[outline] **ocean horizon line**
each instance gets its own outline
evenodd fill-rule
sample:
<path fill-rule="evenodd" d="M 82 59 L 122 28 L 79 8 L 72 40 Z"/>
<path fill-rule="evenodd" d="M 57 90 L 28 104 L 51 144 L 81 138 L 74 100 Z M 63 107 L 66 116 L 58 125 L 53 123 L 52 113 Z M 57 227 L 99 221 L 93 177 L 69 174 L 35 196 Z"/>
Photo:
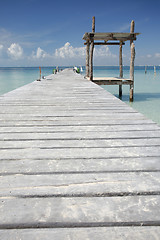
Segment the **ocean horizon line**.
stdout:
<path fill-rule="evenodd" d="M 63 68 L 73 68 L 75 66 L 79 66 L 85 68 L 85 65 L 80 65 L 76 64 L 78 65 L 74 64 L 76 65 L 57 65 L 43 66 L 39 65 L 35 66 L 0 66 L 0 69 L 7 68 L 18 68 L 16 69 L 21 68 L 40 68 L 38 67 L 45 68 L 54 68 L 58 67 Z M 133 67 L 138 68 L 145 67 L 149 68 L 156 67 L 160 69 L 160 65 L 136 65 Z M 102 67 L 107 67 L 105 68 L 112 67 L 119 68 L 119 65 L 94 65 L 93 68 L 97 67 L 101 68 Z M 129 65 L 123 65 L 124 69 L 125 67 L 129 68 L 131 66 Z"/>

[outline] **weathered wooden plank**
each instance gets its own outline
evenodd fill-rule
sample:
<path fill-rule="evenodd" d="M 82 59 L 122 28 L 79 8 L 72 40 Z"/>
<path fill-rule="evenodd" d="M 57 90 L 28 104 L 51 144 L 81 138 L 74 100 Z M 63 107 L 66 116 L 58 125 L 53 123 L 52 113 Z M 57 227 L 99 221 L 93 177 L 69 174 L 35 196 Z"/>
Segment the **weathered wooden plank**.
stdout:
<path fill-rule="evenodd" d="M 0 160 L 0 175 L 20 174 L 47 174 L 54 173 L 52 174 L 65 173 L 92 173 L 123 172 L 149 172 L 160 171 L 160 164 L 159 157 L 151 157 L 130 157 L 106 158 L 102 159 L 102 158 L 96 159 L 98 158 L 86 159 L 88 158 L 83 159 L 79 158 L 71 159 L 50 159 L 50 160 L 45 158 L 45 160 L 35 159 L 29 160 L 29 159 L 17 160 L 12 161 L 8 160 Z"/>
<path fill-rule="evenodd" d="M 154 195 L 160 195 L 160 172 L 125 172 L 95 173 L 69 173 L 65 172 L 57 174 L 52 173 L 50 174 L 17 174 L 7 175 L 1 176 L 0 187 L 0 197 L 27 197 L 31 198 L 36 197 L 74 197 L 93 197 L 106 196 L 110 197 L 117 196 Z"/>
<path fill-rule="evenodd" d="M 75 117 L 71 116 L 67 117 L 61 117 L 55 116 L 57 117 L 47 116 L 48 117 L 39 116 L 37 117 L 30 117 L 30 119 L 25 118 L 23 119 L 13 119 L 15 120 L 8 119 L 0 120 L 0 126 L 3 127 L 28 127 L 49 126 L 49 127 L 54 126 L 81 126 L 85 126 L 90 124 L 92 126 L 98 126 L 96 125 L 103 126 L 107 125 L 112 126 L 116 126 L 125 125 L 129 126 L 134 125 L 149 125 L 154 124 L 155 126 L 157 125 L 150 120 L 146 120 L 145 118 L 129 119 L 118 119 L 118 122 L 117 119 L 106 119 L 105 117 L 101 117 L 101 121 L 99 121 L 99 117 L 98 116 L 92 117 L 84 117 L 86 116 L 80 117 Z"/>
<path fill-rule="evenodd" d="M 120 45 L 120 42 L 94 42 L 94 45 Z M 122 44 L 123 45 L 125 45 L 124 41 Z M 87 43 L 84 43 L 84 45 L 87 45 Z"/>
<path fill-rule="evenodd" d="M 23 106 L 13 106 L 9 107 L 7 106 L 0 107 L 0 114 L 12 113 L 11 112 L 15 114 L 18 113 L 29 113 L 33 111 L 38 112 L 46 112 L 46 115 L 48 112 L 57 111 L 55 112 L 64 111 L 85 111 L 92 111 L 101 110 L 105 112 L 136 112 L 135 110 L 126 106 L 121 107 L 115 106 L 117 107 L 112 106 L 108 107 L 100 105 L 96 106 L 95 105 L 77 106 L 79 104 L 73 105 L 68 105 L 70 106 L 64 104 L 63 106 Z M 45 108 L 47 107 L 47 109 Z"/>
<path fill-rule="evenodd" d="M 47 228 L 60 227 L 78 227 L 123 226 L 140 226 L 147 225 L 151 226 L 160 225 L 160 196 L 129 196 L 125 197 L 109 197 L 85 198 L 81 197 L 63 198 L 24 198 L 1 198 L 0 219 L 0 229 L 11 228 L 36 228 L 43 227 Z"/>
<path fill-rule="evenodd" d="M 31 148 L 25 149 L 2 149 L 1 152 L 0 160 L 5 160 L 10 159 L 14 160 L 21 159 L 43 159 L 50 158 L 48 159 L 75 158 L 106 158 L 131 157 L 141 157 L 156 156 L 160 157 L 159 147 L 155 146 L 149 146 L 145 147 L 132 147 L 132 150 L 130 147 L 126 147 L 116 148 L 117 147 L 109 148 L 62 148 L 49 149 L 37 148 L 36 150 Z"/>
<path fill-rule="evenodd" d="M 117 110 L 116 109 L 111 112 L 110 108 L 109 110 L 108 110 L 104 108 L 99 108 L 99 110 L 98 107 L 93 109 L 77 109 L 73 110 L 67 109 L 64 108 L 64 109 L 55 110 L 53 109 L 46 111 L 42 109 L 41 113 L 40 113 L 39 109 L 33 109 L 32 111 L 32 108 L 25 111 L 25 114 L 23 110 L 24 109 L 16 110 L 17 111 L 12 110 L 12 113 L 10 109 L 2 110 L 1 114 L 0 115 L 10 115 L 14 117 L 15 115 L 20 114 L 25 117 L 26 115 L 30 116 L 37 116 L 41 114 L 42 114 L 42 116 L 48 116 L 46 115 L 53 116 L 64 116 L 64 113 L 66 116 L 71 115 L 78 115 L 93 116 L 94 114 L 98 116 L 99 114 L 114 117 L 118 117 L 119 114 L 120 116 L 120 118 L 125 116 L 124 115 L 124 114 L 129 117 L 133 117 L 133 118 L 137 116 L 141 116 L 141 114 L 136 112 L 135 111 L 131 109 L 128 111 L 127 109 Z M 34 115 L 33 113 L 34 110 Z"/>
<path fill-rule="evenodd" d="M 13 121 L 13 122 L 17 120 L 21 121 L 44 120 L 67 120 L 75 120 L 84 121 L 92 119 L 91 123 L 98 119 L 99 116 L 96 113 L 93 119 L 93 115 L 76 115 L 75 112 L 71 114 L 71 113 L 66 115 L 65 113 L 61 112 L 61 116 L 54 114 L 36 114 L 1 114 L 0 116 L 0 120 L 3 121 Z M 151 120 L 149 121 L 147 121 L 145 117 L 143 115 L 139 114 L 135 114 L 131 112 L 125 117 L 124 113 L 121 114 L 121 117 L 119 113 L 109 114 L 101 114 L 101 119 L 103 122 L 106 121 L 106 123 L 112 122 L 111 119 L 113 120 L 113 123 L 117 123 L 119 124 L 125 122 L 129 124 L 135 122 L 137 123 L 140 119 L 142 123 L 142 119 L 143 121 L 143 123 L 151 122 Z M 117 121 L 121 120 L 121 122 L 120 123 Z M 126 121 L 129 119 L 130 119 L 130 121 Z"/>
<path fill-rule="evenodd" d="M 94 79 L 91 81 L 98 85 L 120 85 L 118 86 L 125 85 L 130 85 L 134 82 L 133 81 L 128 79 L 129 80 L 123 80 L 125 81 L 119 80 L 103 80 L 105 79 L 101 80 L 94 80 Z"/>
<path fill-rule="evenodd" d="M 124 131 L 111 132 L 107 131 L 105 132 L 99 131 L 101 132 L 95 131 L 96 132 L 89 131 L 87 132 L 83 131 L 57 132 L 49 132 L 45 133 L 41 132 L 36 133 L 25 133 L 21 132 L 15 133 L 1 133 L 0 136 L 0 141 L 11 140 L 16 140 L 14 141 L 20 140 L 24 141 L 31 140 L 52 140 L 56 139 L 71 140 L 76 140 L 87 139 L 91 140 L 102 139 L 121 139 L 125 138 L 130 139 L 143 138 L 160 138 L 160 132 L 159 130 L 155 131 L 154 130 L 146 131 L 145 130 L 139 131 L 131 131 L 128 130 Z"/>
<path fill-rule="evenodd" d="M 160 142 L 160 138 L 151 138 L 153 137 L 147 138 L 136 138 L 138 139 L 133 138 L 129 138 L 125 137 L 127 138 L 117 138 L 95 139 L 97 138 L 87 139 L 83 138 L 83 139 L 74 138 L 70 139 L 56 139 L 52 138 L 48 139 L 27 139 L 23 139 L 17 140 L 19 139 L 13 139 L 13 142 L 11 139 L 5 140 L 1 140 L 0 149 L 8 149 L 39 148 L 46 149 L 67 148 L 112 148 L 131 147 L 129 148 L 136 147 L 148 147 L 155 146 L 159 147 L 160 145 L 159 140 Z"/>
<path fill-rule="evenodd" d="M 53 140 L 31 140 L 25 141 L 21 140 L 11 141 L 1 141 L 0 148 L 0 150 L 5 149 L 10 149 L 37 148 L 49 149 L 64 148 L 115 148 L 115 147 L 120 149 L 122 147 L 131 147 L 129 148 L 136 147 L 155 146 L 160 147 L 160 138 L 133 139 L 125 138 L 127 139 L 122 138 L 124 139 L 100 139 L 84 140 L 86 139 L 78 140 L 57 140 L 59 139 Z"/>
<path fill-rule="evenodd" d="M 98 123 L 93 126 L 94 125 L 86 125 L 76 125 L 54 126 L 56 125 L 51 126 L 47 126 L 43 125 L 44 126 L 38 126 L 34 125 L 29 127 L 30 126 L 24 127 L 19 126 L 9 127 L 1 127 L 1 131 L 0 136 L 2 132 L 3 133 L 10 133 L 14 132 L 15 133 L 19 132 L 23 133 L 40 132 L 56 132 L 83 131 L 91 132 L 102 131 L 102 132 L 107 131 L 111 132 L 112 131 L 151 131 L 151 130 L 155 131 L 160 130 L 160 126 L 153 124 L 146 124 L 140 125 L 142 124 L 130 125 L 99 125 Z"/>
<path fill-rule="evenodd" d="M 118 122 L 118 119 L 126 118 L 126 119 L 130 118 L 134 119 L 138 118 L 143 119 L 144 117 L 141 113 L 135 112 L 126 112 L 128 111 L 122 112 L 113 112 L 113 113 L 103 110 L 99 110 L 77 111 L 70 111 L 64 110 L 66 111 L 62 111 L 52 112 L 53 111 L 47 112 L 42 112 L 40 115 L 39 111 L 34 113 L 34 115 L 31 111 L 27 113 L 20 112 L 14 113 L 4 113 L 0 115 L 2 116 L 3 114 L 3 118 L 10 118 L 10 119 L 15 117 L 17 119 L 20 117 L 16 115 L 20 114 L 22 120 L 24 114 L 24 118 L 30 118 L 30 114 L 32 116 L 40 117 L 50 116 L 54 117 L 59 116 L 59 117 L 68 116 L 70 116 L 68 117 L 76 115 L 83 116 L 98 116 L 100 115 L 109 119 L 112 118 L 116 118 Z"/>
<path fill-rule="evenodd" d="M 141 33 L 125 33 L 109 32 L 104 32 L 106 33 L 98 32 L 94 33 L 88 32 L 89 33 L 85 33 L 83 37 L 84 40 L 92 39 L 97 40 L 101 40 L 99 41 L 104 40 L 106 41 L 111 40 L 111 41 L 114 40 L 124 41 L 131 40 L 136 40 L 136 36 L 140 34 Z"/>
<path fill-rule="evenodd" d="M 152 239 L 158 240 L 160 235 L 160 227 L 158 226 L 154 227 L 148 226 L 142 227 L 101 227 L 95 228 L 97 227 L 87 228 L 68 228 L 70 229 L 64 228 L 53 228 L 45 229 L 47 228 L 39 229 L 16 229 L 0 230 L 0 236 L 1 236 L 3 240 L 13 240 L 13 239 L 17 240 L 21 239 L 22 240 L 33 240 L 37 239 L 42 240 L 49 240 L 54 239 L 63 240 L 74 239 L 79 240 L 90 239 L 94 240 L 101 239 L 110 239 L 129 240 L 127 239 L 134 240 L 136 239 L 141 240 L 154 240 Z"/>

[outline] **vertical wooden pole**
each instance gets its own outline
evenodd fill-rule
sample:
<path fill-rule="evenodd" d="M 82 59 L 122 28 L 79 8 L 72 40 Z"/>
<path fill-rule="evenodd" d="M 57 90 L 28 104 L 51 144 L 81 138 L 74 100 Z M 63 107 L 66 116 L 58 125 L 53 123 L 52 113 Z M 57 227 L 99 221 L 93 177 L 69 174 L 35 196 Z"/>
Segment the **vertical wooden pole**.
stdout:
<path fill-rule="evenodd" d="M 90 56 L 90 71 L 89 75 L 91 76 L 89 76 L 90 80 L 93 80 L 93 58 L 94 44 L 94 40 L 91 40 Z M 95 18 L 93 15 L 92 20 L 92 32 L 95 32 Z"/>
<path fill-rule="evenodd" d="M 41 67 L 39 65 L 40 77 L 40 81 L 41 79 Z"/>
<path fill-rule="evenodd" d="M 122 54 L 122 42 L 120 42 L 119 51 L 119 62 L 120 74 L 120 78 L 123 78 L 123 67 Z"/>
<path fill-rule="evenodd" d="M 93 16 L 92 19 L 92 32 L 95 32 L 95 16 Z"/>
<path fill-rule="evenodd" d="M 90 54 L 90 69 L 89 73 L 90 71 L 89 76 L 90 74 L 89 79 L 92 80 L 93 80 L 93 55 L 94 47 L 94 43 L 95 42 L 91 41 Z"/>
<path fill-rule="evenodd" d="M 120 74 L 120 78 L 123 78 L 123 69 L 122 54 L 122 42 L 120 42 L 119 51 L 119 66 Z M 122 95 L 122 85 L 119 85 L 119 97 L 123 96 Z"/>
<path fill-rule="evenodd" d="M 130 69 L 130 79 L 132 80 L 132 84 L 130 86 L 130 101 L 133 101 L 133 96 L 134 82 L 134 66 L 135 52 L 135 46 L 133 42 L 132 41 L 131 48 L 131 54 Z"/>
<path fill-rule="evenodd" d="M 90 48 L 90 44 L 88 40 L 86 47 L 86 77 L 89 77 L 89 56 Z"/>
<path fill-rule="evenodd" d="M 131 55 L 130 70 L 130 79 L 133 81 L 131 85 L 130 86 L 130 99 L 131 103 L 133 101 L 134 85 L 134 67 L 135 51 L 135 46 L 133 42 L 133 40 L 130 40 L 131 51 Z M 135 26 L 135 22 L 132 20 L 130 29 L 130 33 L 133 34 L 134 32 Z"/>
<path fill-rule="evenodd" d="M 147 72 L 147 64 L 145 67 L 145 75 Z"/>
<path fill-rule="evenodd" d="M 130 33 L 133 34 L 134 32 L 135 27 L 135 23 L 132 19 L 130 30 Z M 133 41 L 134 40 L 130 40 L 130 47 L 131 45 Z"/>

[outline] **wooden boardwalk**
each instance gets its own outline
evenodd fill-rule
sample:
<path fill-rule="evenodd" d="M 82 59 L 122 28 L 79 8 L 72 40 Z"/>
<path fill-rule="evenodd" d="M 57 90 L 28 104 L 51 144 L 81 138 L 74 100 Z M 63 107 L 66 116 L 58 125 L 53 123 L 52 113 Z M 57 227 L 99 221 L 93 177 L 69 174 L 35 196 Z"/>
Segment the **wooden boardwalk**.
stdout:
<path fill-rule="evenodd" d="M 6 94 L 0 97 L 0 240 L 48 240 L 55 239 L 59 240 L 72 239 L 80 240 L 89 239 L 95 240 L 106 239 L 141 239 L 146 240 L 160 239 L 160 127 L 113 96 L 97 85 L 70 70 L 66 70 L 56 75 L 49 76 L 47 80 L 37 81 Z"/>

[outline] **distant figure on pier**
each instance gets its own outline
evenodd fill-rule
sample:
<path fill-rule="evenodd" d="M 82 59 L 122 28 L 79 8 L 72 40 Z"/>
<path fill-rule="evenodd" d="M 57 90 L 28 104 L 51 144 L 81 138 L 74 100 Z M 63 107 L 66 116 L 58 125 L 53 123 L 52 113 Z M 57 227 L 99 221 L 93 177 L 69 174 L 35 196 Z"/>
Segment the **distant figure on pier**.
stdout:
<path fill-rule="evenodd" d="M 79 73 L 80 73 L 80 68 L 78 67 L 74 67 L 73 70 L 74 72 Z"/>
<path fill-rule="evenodd" d="M 56 74 L 57 70 L 58 69 L 53 69 L 53 74 Z"/>
<path fill-rule="evenodd" d="M 80 68 L 77 68 L 76 72 L 79 73 L 80 73 Z"/>
<path fill-rule="evenodd" d="M 77 67 L 75 66 L 73 69 L 74 73 L 75 72 L 77 71 Z"/>

